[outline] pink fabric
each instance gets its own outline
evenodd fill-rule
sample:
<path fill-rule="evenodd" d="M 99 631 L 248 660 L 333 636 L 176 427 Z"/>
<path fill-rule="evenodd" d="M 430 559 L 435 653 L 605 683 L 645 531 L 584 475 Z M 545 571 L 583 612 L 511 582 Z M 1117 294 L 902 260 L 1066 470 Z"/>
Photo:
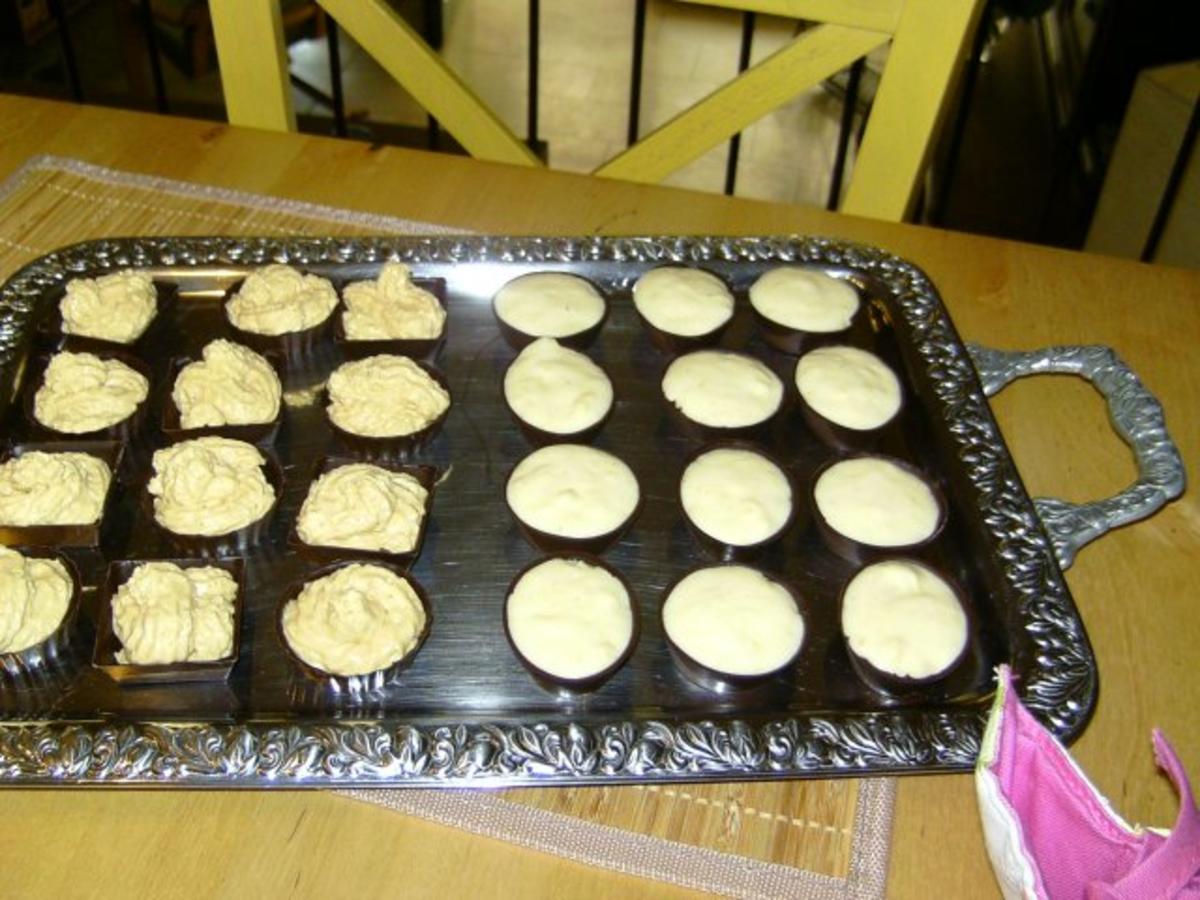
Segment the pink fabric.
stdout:
<path fill-rule="evenodd" d="M 1002 792 L 1020 823 L 1025 853 L 1033 860 L 1039 895 L 1054 900 L 1148 900 L 1152 898 L 1200 900 L 1200 813 L 1196 809 L 1187 776 L 1165 737 L 1154 731 L 1155 756 L 1180 793 L 1180 812 L 1169 839 L 1147 831 L 1131 833 L 1112 812 L 1070 760 L 1064 748 L 1019 704 L 1008 667 L 1001 667 L 1000 676 L 1007 686 L 997 753 L 991 768 L 1000 784 Z"/>

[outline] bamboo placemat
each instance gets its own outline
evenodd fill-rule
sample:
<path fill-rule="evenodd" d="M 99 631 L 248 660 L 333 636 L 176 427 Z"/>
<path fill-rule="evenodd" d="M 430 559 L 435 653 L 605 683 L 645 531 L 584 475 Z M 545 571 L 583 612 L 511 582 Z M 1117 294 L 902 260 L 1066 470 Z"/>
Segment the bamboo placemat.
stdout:
<path fill-rule="evenodd" d="M 713 785 L 530 789 L 502 791 L 345 791 L 344 795 L 583 862 L 734 896 L 827 898 L 883 896 L 895 790 L 892 779 L 717 784 Z M 35 157 L 0 186 L 0 277 L 5 278 L 39 255 L 81 240 L 123 235 L 238 235 L 428 233 L 449 231 L 440 226 L 127 173 L 55 157 Z"/>

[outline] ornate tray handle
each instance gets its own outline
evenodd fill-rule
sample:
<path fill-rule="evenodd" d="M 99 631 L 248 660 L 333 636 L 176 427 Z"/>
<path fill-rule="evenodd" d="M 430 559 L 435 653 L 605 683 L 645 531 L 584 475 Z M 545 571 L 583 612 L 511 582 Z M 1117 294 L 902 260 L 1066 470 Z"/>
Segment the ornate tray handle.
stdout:
<path fill-rule="evenodd" d="M 1087 379 L 1106 400 L 1111 421 L 1119 435 L 1133 450 L 1139 473 L 1135 483 L 1111 498 L 1078 504 L 1054 498 L 1034 498 L 1034 506 L 1052 542 L 1061 568 L 1068 568 L 1082 547 L 1116 527 L 1146 518 L 1183 493 L 1187 479 L 1181 455 L 1166 428 L 1163 406 L 1112 348 L 1101 345 L 1054 346 L 1028 351 L 1003 351 L 968 342 L 967 347 L 988 397 L 993 395 L 1019 377 L 1038 374 L 1073 374 Z"/>

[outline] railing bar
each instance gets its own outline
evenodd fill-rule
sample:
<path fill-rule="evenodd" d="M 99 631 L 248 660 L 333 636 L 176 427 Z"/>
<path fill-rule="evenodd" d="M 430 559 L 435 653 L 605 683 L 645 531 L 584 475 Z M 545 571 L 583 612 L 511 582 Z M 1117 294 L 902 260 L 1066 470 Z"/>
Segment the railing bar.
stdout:
<path fill-rule="evenodd" d="M 646 0 L 636 0 L 634 23 L 633 54 L 631 80 L 630 105 L 627 138 L 627 146 L 631 146 L 637 142 L 639 135 L 639 127 L 645 32 L 647 5 Z"/>
<path fill-rule="evenodd" d="M 743 12 L 741 43 L 738 67 L 738 74 L 741 75 L 749 67 L 756 17 L 754 12 Z M 729 150 L 727 158 L 726 174 L 724 190 L 725 195 L 733 195 L 735 189 L 738 161 L 740 150 L 741 132 L 737 132 L 730 140 Z"/>

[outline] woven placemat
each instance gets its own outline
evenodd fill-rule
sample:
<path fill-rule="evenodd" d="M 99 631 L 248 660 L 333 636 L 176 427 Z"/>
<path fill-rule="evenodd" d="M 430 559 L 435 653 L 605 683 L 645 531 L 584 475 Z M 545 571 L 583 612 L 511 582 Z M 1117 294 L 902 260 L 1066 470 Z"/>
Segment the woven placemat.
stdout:
<path fill-rule="evenodd" d="M 895 781 L 875 779 L 677 786 L 644 786 L 532 789 L 502 791 L 354 790 L 342 795 L 586 863 L 727 895 L 744 897 L 867 898 L 884 895 Z M 6 278 L 33 258 L 69 243 L 119 235 L 164 235 L 413 234 L 451 231 L 437 225 L 286 200 L 112 170 L 69 159 L 43 156 L 32 159 L 0 186 L 0 277 Z"/>

